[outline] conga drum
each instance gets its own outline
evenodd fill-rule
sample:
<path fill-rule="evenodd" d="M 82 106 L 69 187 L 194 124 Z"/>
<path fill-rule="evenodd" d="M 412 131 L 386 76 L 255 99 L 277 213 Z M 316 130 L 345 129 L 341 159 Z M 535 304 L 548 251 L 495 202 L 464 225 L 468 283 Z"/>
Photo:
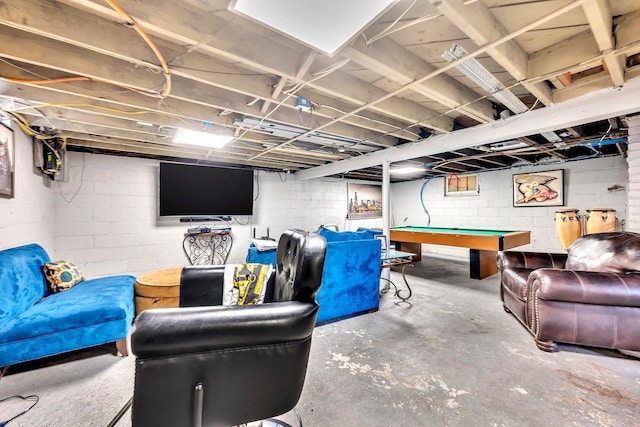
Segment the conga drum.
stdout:
<path fill-rule="evenodd" d="M 582 228 L 580 218 L 578 214 L 579 210 L 570 208 L 558 210 L 555 212 L 556 231 L 562 245 L 563 249 L 567 249 L 575 240 L 581 236 L 582 232 Z"/>
<path fill-rule="evenodd" d="M 136 316 L 146 309 L 155 308 L 164 308 L 179 307 L 180 285 L 180 280 L 182 267 L 172 268 L 157 270 L 144 274 L 136 279 L 134 286 Z"/>
<path fill-rule="evenodd" d="M 615 231 L 616 225 L 616 217 L 615 210 L 607 208 L 593 208 L 591 209 L 586 209 L 587 213 L 585 225 L 585 234 L 589 234 L 605 232 L 611 232 Z"/>

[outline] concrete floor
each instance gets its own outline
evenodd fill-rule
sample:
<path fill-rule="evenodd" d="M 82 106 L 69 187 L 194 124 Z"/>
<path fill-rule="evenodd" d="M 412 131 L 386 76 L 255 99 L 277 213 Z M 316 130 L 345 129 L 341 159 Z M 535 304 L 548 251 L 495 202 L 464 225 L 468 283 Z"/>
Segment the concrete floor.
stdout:
<path fill-rule="evenodd" d="M 468 264 L 433 258 L 425 258 L 414 267 L 406 270 L 414 295 L 406 304 L 389 294 L 383 295 L 379 312 L 319 327 L 314 334 L 313 348 L 307 379 L 299 408 L 307 426 L 538 426 L 546 424 L 556 426 L 636 426 L 640 424 L 640 361 L 614 351 L 563 345 L 558 353 L 546 353 L 538 350 L 531 336 L 517 320 L 503 310 L 500 300 L 498 274 L 480 281 L 468 279 Z M 402 282 L 397 273 L 392 278 L 399 286 Z"/>
<path fill-rule="evenodd" d="M 638 426 L 640 417 L 640 360 L 625 356 L 616 351 L 561 345 L 558 353 L 545 353 L 537 349 L 531 336 L 511 315 L 504 312 L 500 301 L 497 275 L 480 281 L 468 279 L 468 264 L 427 257 L 406 271 L 415 296 L 404 304 L 389 293 L 382 295 L 380 311 L 318 327 L 315 331 L 305 386 L 298 407 L 306 426 L 541 426 Z M 104 426 L 132 394 L 134 357 L 124 359 L 103 353 L 97 356 L 7 375 L 0 383 L 0 399 L 15 394 L 38 394 L 41 400 L 32 411 L 10 423 L 11 427 L 36 426 Z M 0 421 L 17 408 L 0 402 Z M 117 427 L 131 426 L 128 413 Z M 395 271 L 391 278 L 402 287 L 401 275 Z M 293 423 L 294 414 L 287 414 L 284 419 Z"/>

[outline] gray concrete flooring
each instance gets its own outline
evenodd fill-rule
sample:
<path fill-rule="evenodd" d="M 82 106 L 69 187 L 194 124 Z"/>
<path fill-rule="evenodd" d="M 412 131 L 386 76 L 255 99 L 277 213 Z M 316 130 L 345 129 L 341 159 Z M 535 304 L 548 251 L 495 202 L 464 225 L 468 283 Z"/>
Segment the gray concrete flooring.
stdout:
<path fill-rule="evenodd" d="M 609 350 L 563 345 L 558 353 L 546 353 L 537 349 L 531 336 L 511 315 L 503 311 L 499 296 L 499 279 L 497 275 L 480 281 L 469 279 L 467 263 L 428 257 L 406 272 L 415 295 L 407 302 L 401 302 L 390 293 L 382 294 L 380 311 L 321 326 L 315 329 L 306 382 L 298 408 L 306 427 L 328 426 L 636 426 L 640 424 L 640 360 Z M 32 411 L 11 423 L 10 427 L 33 426 L 105 426 L 132 393 L 134 357 L 118 358 L 108 354 L 99 355 L 8 375 L 0 381 L 0 398 L 15 394 L 38 394 L 41 400 Z M 22 404 L 0 403 L 0 421 L 5 419 Z M 399 272 L 392 272 L 392 280 L 402 288 L 403 283 Z M 127 413 L 117 426 L 131 426 Z M 288 413 L 283 419 L 292 422 L 296 417 Z"/>

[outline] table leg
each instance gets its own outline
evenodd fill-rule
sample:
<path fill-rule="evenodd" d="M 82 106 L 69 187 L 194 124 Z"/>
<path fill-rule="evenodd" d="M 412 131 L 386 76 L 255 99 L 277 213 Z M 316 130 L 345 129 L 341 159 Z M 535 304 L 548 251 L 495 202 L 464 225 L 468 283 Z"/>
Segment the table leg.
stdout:
<path fill-rule="evenodd" d="M 496 251 L 470 249 L 470 278 L 475 279 L 483 279 L 497 273 L 498 271 L 496 259 L 497 253 Z"/>
<path fill-rule="evenodd" d="M 408 294 L 406 297 L 404 297 L 400 295 L 401 291 L 396 288 L 397 289 L 395 295 L 403 301 L 406 301 L 411 298 L 412 294 L 412 291 L 408 282 L 406 278 L 405 271 L 406 267 L 408 266 L 412 266 L 412 264 L 403 264 L 401 272 L 403 280 L 407 286 Z"/>
<path fill-rule="evenodd" d="M 414 266 L 411 264 L 406 263 L 402 265 L 401 273 L 409 294 L 405 297 L 400 294 L 404 291 L 398 288 L 393 281 L 385 277 L 381 277 L 381 279 L 386 281 L 389 284 L 393 286 L 394 290 L 394 295 L 400 299 L 404 302 L 411 298 L 412 294 L 412 291 L 408 282 L 406 278 L 405 272 L 406 266 Z M 385 293 L 389 289 L 388 285 L 387 287 L 380 293 Z"/>

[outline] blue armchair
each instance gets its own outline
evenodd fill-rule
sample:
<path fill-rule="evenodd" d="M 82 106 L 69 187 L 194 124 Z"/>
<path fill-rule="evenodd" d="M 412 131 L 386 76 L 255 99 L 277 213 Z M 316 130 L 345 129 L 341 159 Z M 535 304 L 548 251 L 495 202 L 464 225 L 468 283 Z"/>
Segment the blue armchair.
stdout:
<path fill-rule="evenodd" d="M 333 321 L 371 312 L 377 311 L 379 306 L 380 265 L 381 253 L 381 241 L 374 236 L 382 232 L 361 228 L 354 232 L 350 231 L 337 232 L 323 227 L 318 233 L 327 240 L 327 246 L 322 284 L 317 300 L 320 307 L 318 318 L 318 323 Z"/>
<path fill-rule="evenodd" d="M 320 307 L 317 318 L 317 323 L 321 324 L 371 312 L 377 311 L 379 306 L 379 297 L 381 241 L 374 236 L 383 234 L 379 231 L 361 228 L 356 231 L 348 231 L 338 232 L 325 228 L 321 228 L 318 233 L 326 239 L 327 245 L 323 273 L 322 284 L 317 296 L 317 301 Z M 252 263 L 270 263 L 275 265 L 275 251 L 259 251 L 254 247 L 250 247 L 246 261 Z"/>

